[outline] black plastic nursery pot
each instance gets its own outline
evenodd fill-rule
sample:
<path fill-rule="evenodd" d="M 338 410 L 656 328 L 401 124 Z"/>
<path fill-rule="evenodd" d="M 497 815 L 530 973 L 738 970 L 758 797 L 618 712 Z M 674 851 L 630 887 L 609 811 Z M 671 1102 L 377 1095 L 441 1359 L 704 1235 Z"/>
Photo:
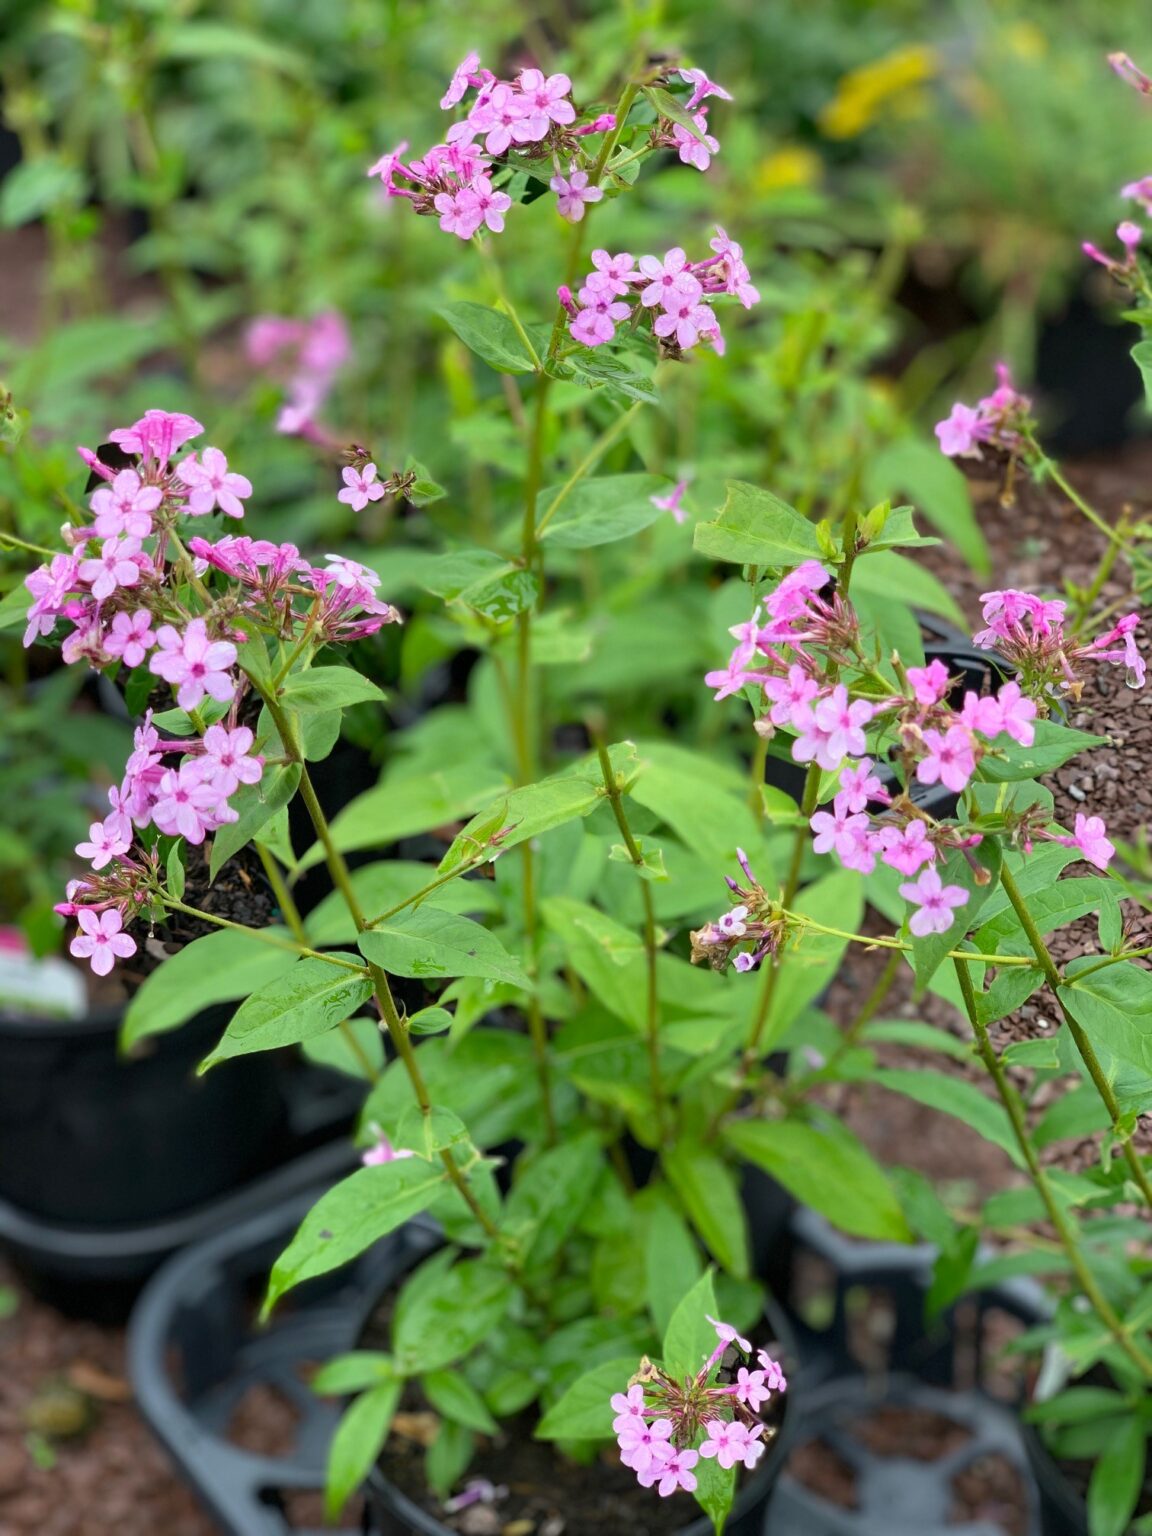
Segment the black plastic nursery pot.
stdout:
<path fill-rule="evenodd" d="M 936 1251 L 929 1246 L 861 1243 L 839 1236 L 810 1211 L 799 1209 L 792 1222 L 792 1293 L 784 1301 L 799 1343 L 804 1389 L 796 1398 L 790 1452 L 768 1505 L 765 1536 L 1088 1536 L 1085 1509 L 1030 1427 L 1020 1420 L 1024 1386 L 1002 1375 L 1002 1350 L 1010 1334 L 1040 1323 L 1050 1312 L 1042 1292 L 1029 1281 L 1012 1281 L 964 1297 L 937 1319 L 927 1320 L 924 1306 Z M 937 1442 L 926 1455 L 916 1442 L 916 1424 L 926 1425 Z M 1006 1492 L 983 1503 L 967 1481 Z M 885 1418 L 891 1426 L 876 1439 Z"/>

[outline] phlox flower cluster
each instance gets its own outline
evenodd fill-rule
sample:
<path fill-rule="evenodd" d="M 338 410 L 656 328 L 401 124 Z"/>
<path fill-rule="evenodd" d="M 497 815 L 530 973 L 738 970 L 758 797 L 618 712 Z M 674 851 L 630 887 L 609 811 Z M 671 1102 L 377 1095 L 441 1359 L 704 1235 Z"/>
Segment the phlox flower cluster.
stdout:
<path fill-rule="evenodd" d="M 1137 612 L 1122 616 L 1109 630 L 1087 643 L 1072 639 L 1064 631 L 1066 604 L 1061 600 L 1045 600 L 1027 592 L 1007 589 L 985 592 L 981 597 L 985 627 L 973 636 L 976 645 L 997 651 L 1020 675 L 1027 690 L 1037 696 L 1078 698 L 1084 684 L 1077 668 L 1090 663 L 1103 661 L 1125 667 L 1125 682 L 1133 689 L 1143 688 L 1146 678 L 1146 663 L 1137 646 L 1136 635 L 1140 620 Z"/>
<path fill-rule="evenodd" d="M 81 930 L 71 949 L 102 975 L 137 946 L 122 927 L 145 905 L 157 879 L 156 833 L 194 845 L 239 816 L 230 799 L 244 786 L 258 783 L 264 771 L 252 730 L 237 720 L 247 681 L 238 665 L 240 644 L 259 631 L 288 642 L 311 639 L 315 645 L 359 639 L 400 617 L 377 597 L 378 574 L 334 553 L 316 568 L 291 544 L 278 545 L 232 533 L 215 540 L 193 535 L 186 554 L 176 530 L 180 518 L 201 519 L 214 512 L 240 520 L 253 486 L 213 447 L 175 457 L 204 428 L 183 414 L 150 409 L 138 422 L 109 435 L 135 461 L 134 467 L 113 471 L 86 448 L 80 455 L 101 481 L 90 498 L 91 521 L 62 530 L 67 547 L 25 578 L 31 597 L 24 645 L 49 637 L 63 623 L 62 653 L 67 662 L 143 669 L 168 684 L 179 708 L 188 713 L 214 707 L 216 719 L 193 738 L 163 739 L 148 715 L 137 732 L 122 782 L 109 791 L 109 810 L 76 849 L 92 865 L 92 876 L 74 884 L 58 912 L 79 919 Z M 224 590 L 211 591 L 205 580 L 215 570 L 228 578 Z M 359 472 L 369 487 L 374 483 L 374 465 Z"/>
<path fill-rule="evenodd" d="M 303 321 L 279 316 L 260 316 L 251 323 L 245 337 L 247 356 L 253 366 L 284 382 L 286 397 L 277 418 L 276 429 L 286 435 L 299 435 L 324 444 L 329 440 L 317 420 L 338 373 L 352 354 L 346 323 L 339 311 L 329 310 Z"/>
<path fill-rule="evenodd" d="M 681 1490 L 692 1492 L 698 1487 L 695 1469 L 701 1459 L 714 1459 L 725 1471 L 739 1465 L 751 1471 L 757 1465 L 771 1436 L 759 1413 L 772 1396 L 787 1389 L 782 1368 L 762 1349 L 757 1350 L 753 1367 L 752 1344 L 729 1325 L 708 1317 L 717 1332 L 718 1346 L 695 1374 L 679 1381 L 646 1359 L 625 1390 L 610 1397 L 622 1463 L 634 1471 L 642 1488 L 654 1487 L 662 1498 Z M 729 1351 L 738 1351 L 744 1362 L 734 1375 L 716 1369 Z"/>
<path fill-rule="evenodd" d="M 569 332 L 579 344 L 592 348 L 611 342 L 622 323 L 634 330 L 646 319 L 664 355 L 678 356 L 703 342 L 722 354 L 724 342 L 713 307 L 716 298 L 732 295 L 747 309 L 760 299 L 743 258 L 742 248 L 719 227 L 710 243 L 714 255 L 693 264 L 681 247 L 674 247 L 662 257 L 646 254 L 637 259 L 627 252 L 611 254 L 603 248 L 592 252 L 593 267 L 574 296 L 565 286 L 557 293 L 569 317 Z"/>
<path fill-rule="evenodd" d="M 1026 450 L 1031 434 L 1031 400 L 1013 387 L 1009 369 L 1001 362 L 996 367 L 997 387 L 990 395 L 978 401 L 975 407 L 957 401 L 948 417 L 937 424 L 934 431 L 945 456 L 980 458 L 982 446 L 1017 455 Z"/>

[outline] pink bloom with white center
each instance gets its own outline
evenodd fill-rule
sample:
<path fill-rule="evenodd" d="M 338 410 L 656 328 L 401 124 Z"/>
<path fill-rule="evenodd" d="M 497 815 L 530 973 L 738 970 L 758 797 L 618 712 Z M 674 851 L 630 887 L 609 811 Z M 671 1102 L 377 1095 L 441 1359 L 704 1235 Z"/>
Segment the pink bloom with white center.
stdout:
<path fill-rule="evenodd" d="M 1106 870 L 1115 852 L 1114 844 L 1106 837 L 1106 825 L 1102 818 L 1076 813 L 1073 836 L 1056 836 L 1055 841 L 1068 848 L 1078 848 L 1085 860 L 1102 870 Z"/>
<path fill-rule="evenodd" d="M 961 402 L 956 402 L 949 416 L 937 424 L 934 430 L 943 453 L 950 457 L 979 457 L 979 445 L 985 435 L 985 419 L 980 411 Z"/>
<path fill-rule="evenodd" d="M 375 590 L 380 584 L 380 577 L 375 571 L 353 560 L 329 552 L 325 557 L 330 564 L 322 574 L 334 581 L 339 586 L 351 589 L 361 585 Z"/>
<path fill-rule="evenodd" d="M 394 1147 L 387 1136 L 381 1132 L 372 1146 L 364 1151 L 361 1157 L 362 1166 L 381 1166 L 395 1161 L 409 1159 L 415 1156 L 414 1150 Z"/>
<path fill-rule="evenodd" d="M 656 1419 L 650 1426 L 641 1419 L 629 1419 L 617 1433 L 622 1463 L 638 1473 L 644 1473 L 656 1462 L 658 1463 L 671 1448 L 669 1442 L 673 1429 L 671 1419 Z"/>
<path fill-rule="evenodd" d="M 241 519 L 244 514 L 242 499 L 252 496 L 252 484 L 244 475 L 229 471 L 226 457 L 220 449 L 206 446 L 198 460 L 194 454 L 182 461 L 177 468 L 177 476 L 190 490 L 187 506 L 188 514 L 194 516 L 206 515 L 217 507 L 228 516 Z"/>
<path fill-rule="evenodd" d="M 203 617 L 190 620 L 183 634 L 170 625 L 164 625 L 157 633 L 158 650 L 149 662 L 150 671 L 163 678 L 177 690 L 177 703 L 184 710 L 196 708 L 207 694 L 219 702 L 228 702 L 235 696 L 236 682 L 230 671 L 237 661 L 237 647 L 229 641 L 210 641 Z"/>
<path fill-rule="evenodd" d="M 90 584 L 93 597 L 102 602 L 118 589 L 138 585 L 141 577 L 140 565 L 135 557 L 141 553 L 140 540 L 135 538 L 113 538 L 103 540 L 100 556 L 81 560 L 78 571 L 79 580 Z"/>
<path fill-rule="evenodd" d="M 203 737 L 204 756 L 201 761 L 215 785 L 224 796 L 228 797 L 235 793 L 241 783 L 254 784 L 261 779 L 263 771 L 263 758 L 250 755 L 254 739 L 252 730 L 244 726 L 230 730 L 219 723 L 208 728 Z"/>
<path fill-rule="evenodd" d="M 937 658 L 923 668 L 911 667 L 907 668 L 907 676 L 915 698 L 923 706 L 928 707 L 942 700 L 947 693 L 950 679 L 948 668 Z"/>
<path fill-rule="evenodd" d="M 80 857 L 90 861 L 94 870 L 101 870 L 114 858 L 118 858 L 127 853 L 131 846 L 130 830 L 125 836 L 124 817 L 119 814 L 112 814 L 103 821 L 90 824 L 89 841 L 78 844 L 75 850 Z"/>
<path fill-rule="evenodd" d="M 687 268 L 687 256 L 682 248 L 676 247 L 669 250 L 663 259 L 650 255 L 641 256 L 638 265 L 640 274 L 647 282 L 640 295 L 641 303 L 646 307 L 661 306 L 686 279 L 695 282 Z"/>
<path fill-rule="evenodd" d="M 34 599 L 27 613 L 28 622 L 22 643 L 26 649 L 37 639 L 50 633 L 70 594 L 77 586 L 79 559 L 74 555 L 56 554 L 49 564 L 40 567 L 25 577 L 24 584 Z"/>
<path fill-rule="evenodd" d="M 172 413 L 155 408 L 149 410 L 131 427 L 110 432 L 109 438 L 127 453 L 136 454 L 164 465 L 175 451 L 186 442 L 204 431 L 204 426 L 185 413 Z"/>
<path fill-rule="evenodd" d="M 879 778 L 872 773 L 873 764 L 871 758 L 863 758 L 858 764 L 845 767 L 839 778 L 841 793 L 836 799 L 842 799 L 851 812 L 863 812 L 871 799 L 886 803 L 890 799 Z"/>
<path fill-rule="evenodd" d="M 348 505 L 354 511 L 361 511 L 371 502 L 381 499 L 385 494 L 385 488 L 377 479 L 377 466 L 370 462 L 361 471 L 350 465 L 341 470 L 344 488 L 337 493 L 337 500 Z"/>
<path fill-rule="evenodd" d="M 616 296 L 625 296 L 629 291 L 629 284 L 635 276 L 634 256 L 627 252 L 610 255 L 608 251 L 599 247 L 591 253 L 591 258 L 600 282 Z M 593 280 L 590 276 L 588 282 L 591 287 Z"/>
<path fill-rule="evenodd" d="M 685 106 L 685 110 L 690 113 L 706 98 L 713 96 L 726 101 L 732 101 L 733 97 L 727 90 L 709 78 L 704 70 L 696 68 L 687 68 L 678 70 L 680 79 L 693 87 L 692 93 Z"/>
<path fill-rule="evenodd" d="M 1022 746 L 1031 746 L 1035 738 L 1034 722 L 1037 715 L 1037 706 L 1033 700 L 1023 695 L 1019 685 L 1015 682 L 1009 682 L 1001 686 L 996 702 L 1001 714 L 1001 729 Z"/>
<path fill-rule="evenodd" d="M 726 1346 L 730 1343 L 735 1343 L 746 1353 L 750 1353 L 752 1347 L 750 1342 L 741 1336 L 733 1326 L 705 1314 L 706 1319 L 714 1328 L 721 1345 Z"/>
<path fill-rule="evenodd" d="M 82 932 L 71 940 L 69 951 L 74 957 L 88 959 L 95 975 L 106 976 L 111 971 L 116 958 L 127 958 L 136 952 L 137 944 L 129 935 L 122 933 L 123 919 L 119 910 L 111 909 L 99 914 L 90 908 L 81 908 L 76 915 Z"/>
<path fill-rule="evenodd" d="M 548 187 L 558 195 L 558 210 L 562 217 L 572 223 L 580 222 L 584 218 L 585 205 L 600 201 L 604 195 L 601 187 L 589 184 L 589 173 L 571 168 L 567 178 L 557 172 L 551 179 Z"/>
<path fill-rule="evenodd" d="M 889 828 L 882 834 L 885 838 L 881 856 L 883 862 L 906 876 L 913 876 L 923 865 L 934 863 L 937 852 L 929 837 L 926 825 L 918 820 L 913 820 L 900 830 Z"/>
<path fill-rule="evenodd" d="M 644 1472 L 637 1475 L 641 1486 L 648 1487 L 656 1484 L 659 1497 L 669 1497 L 679 1489 L 693 1493 L 697 1487 L 697 1480 L 692 1470 L 699 1460 L 699 1454 L 695 1449 L 684 1448 L 660 1459 L 658 1464 L 650 1467 Z"/>
<path fill-rule="evenodd" d="M 666 496 L 650 496 L 650 503 L 663 511 L 669 512 L 678 524 L 684 524 L 688 513 L 681 506 L 682 499 L 688 488 L 689 480 L 680 480 L 675 485 L 670 493 Z"/>
<path fill-rule="evenodd" d="M 759 1424 L 751 1431 L 739 1422 L 711 1419 L 706 1421 L 704 1426 L 707 1438 L 701 1445 L 699 1454 L 706 1459 L 715 1458 L 721 1468 L 729 1470 L 738 1463 L 753 1468 L 765 1448 L 759 1439 L 762 1428 Z"/>
<path fill-rule="evenodd" d="M 110 657 L 123 660 L 125 665 L 133 668 L 142 664 L 148 651 L 156 644 L 156 634 L 151 630 L 152 616 L 146 609 L 140 609 L 130 616 L 127 612 L 118 612 L 113 618 L 110 630 L 106 633 L 103 643 L 104 649 Z"/>
<path fill-rule="evenodd" d="M 738 905 L 720 917 L 715 926 L 725 938 L 740 938 L 747 932 L 747 926 L 744 920 L 748 915 L 748 907 L 744 905 Z"/>
<path fill-rule="evenodd" d="M 656 317 L 653 328 L 656 335 L 665 339 L 674 338 L 681 350 L 687 350 L 696 345 L 703 334 L 710 330 L 713 318 L 712 312 L 708 306 L 699 302 L 699 294 L 687 289 L 675 292 L 663 299 L 664 312 Z"/>
<path fill-rule="evenodd" d="M 165 770 L 158 787 L 158 797 L 152 811 L 152 818 L 158 829 L 168 835 L 182 837 L 195 846 L 202 843 L 206 833 L 224 822 L 238 820 L 238 814 L 229 807 L 220 786 L 207 776 L 202 761 L 194 759 L 181 765 L 178 770 Z"/>
<path fill-rule="evenodd" d="M 973 739 L 970 732 L 962 725 L 952 725 L 945 734 L 932 728 L 923 731 L 923 741 L 928 753 L 916 766 L 916 779 L 927 786 L 939 782 L 956 794 L 964 790 L 975 771 L 976 762 Z"/>
<path fill-rule="evenodd" d="M 767 1401 L 771 1395 L 771 1391 L 766 1384 L 764 1371 L 760 1370 L 750 1372 L 744 1367 L 740 1367 L 737 1373 L 736 1389 L 735 1394 L 737 1400 L 745 1404 L 754 1412 L 758 1412 L 762 1402 Z"/>
<path fill-rule="evenodd" d="M 702 172 L 708 170 L 712 157 L 721 151 L 719 141 L 707 132 L 708 122 L 706 113 L 701 111 L 693 114 L 693 121 L 701 136 L 694 134 L 680 123 L 672 124 L 672 133 L 681 163 L 693 166 Z"/>
<path fill-rule="evenodd" d="M 521 142 L 535 142 L 545 137 L 553 123 L 565 126 L 575 121 L 576 114 L 574 106 L 567 98 L 572 88 L 570 78 L 564 74 L 555 74 L 545 77 L 540 69 L 531 68 L 522 71 L 518 77 L 517 82 L 524 107 L 524 122 L 522 130 L 526 136 Z"/>
<path fill-rule="evenodd" d="M 159 486 L 144 486 L 135 470 L 125 469 L 117 474 L 111 484 L 98 487 L 92 494 L 90 505 L 95 517 L 95 532 L 101 539 L 125 535 L 139 539 L 146 537 L 152 532 L 153 522 L 152 514 L 160 507 L 164 494 Z"/>
<path fill-rule="evenodd" d="M 441 109 L 448 110 L 460 102 L 472 83 L 471 77 L 475 74 L 479 64 L 479 54 L 475 51 L 470 51 L 456 68 L 452 76 L 448 87 L 440 102 Z"/>
<path fill-rule="evenodd" d="M 787 1384 L 783 1371 L 779 1363 L 772 1359 L 764 1349 L 758 1349 L 757 1354 L 757 1362 L 765 1375 L 765 1382 L 771 1391 L 785 1391 Z"/>
<path fill-rule="evenodd" d="M 939 873 L 933 866 L 923 870 L 916 882 L 900 884 L 899 895 L 918 906 L 909 919 L 909 930 L 915 937 L 925 937 L 931 933 L 945 933 L 953 925 L 955 909 L 967 904 L 970 893 L 962 887 L 955 885 L 944 886 Z"/>
<path fill-rule="evenodd" d="M 627 1393 L 616 1393 L 611 1397 L 610 1405 L 617 1414 L 612 1426 L 613 1432 L 618 1435 L 628 1426 L 645 1421 L 646 1408 L 643 1388 L 639 1383 L 628 1387 Z"/>
<path fill-rule="evenodd" d="M 813 707 L 816 724 L 828 737 L 828 755 L 836 759 L 836 767 L 845 756 L 862 756 L 866 749 L 864 728 L 872 719 L 875 711 L 873 706 L 865 700 L 849 701 L 847 688 L 842 684 L 837 684 L 829 695 L 818 700 Z"/>

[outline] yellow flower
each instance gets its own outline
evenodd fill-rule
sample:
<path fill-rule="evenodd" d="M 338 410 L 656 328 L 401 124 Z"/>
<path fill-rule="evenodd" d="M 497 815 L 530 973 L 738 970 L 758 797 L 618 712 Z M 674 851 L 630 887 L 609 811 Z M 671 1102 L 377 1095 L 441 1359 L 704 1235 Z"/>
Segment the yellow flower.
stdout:
<path fill-rule="evenodd" d="M 858 136 L 875 122 L 887 104 L 892 103 L 905 112 L 911 106 L 918 105 L 920 94 L 918 87 L 936 76 L 940 68 L 939 56 L 933 48 L 918 45 L 900 48 L 882 58 L 851 71 L 840 80 L 835 96 L 820 113 L 819 124 L 828 138 L 845 139 Z"/>
<path fill-rule="evenodd" d="M 764 158 L 757 167 L 755 174 L 755 185 L 757 190 L 763 192 L 811 186 L 821 178 L 822 161 L 816 153 L 804 147 L 795 145 L 784 147 Z"/>

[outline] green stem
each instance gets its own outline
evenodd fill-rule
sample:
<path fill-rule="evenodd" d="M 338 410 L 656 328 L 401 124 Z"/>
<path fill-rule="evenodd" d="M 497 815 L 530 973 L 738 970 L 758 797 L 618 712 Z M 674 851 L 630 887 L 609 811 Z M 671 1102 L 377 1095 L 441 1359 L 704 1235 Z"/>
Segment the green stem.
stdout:
<path fill-rule="evenodd" d="M 1040 1197 L 1084 1295 L 1119 1347 L 1147 1381 L 1152 1379 L 1152 1359 L 1137 1345 L 1122 1321 L 1100 1289 L 1081 1251 L 1076 1232 L 1055 1195 L 1046 1172 L 1031 1143 L 1022 1106 L 992 1045 L 987 1028 L 980 1020 L 969 968 L 957 962 L 955 968 L 966 1010 L 976 1038 L 977 1050 L 991 1077 L 1010 1122 L 1014 1137 L 1031 1179 Z"/>
<path fill-rule="evenodd" d="M 0 544 L 51 559 L 61 551 L 51 550 L 24 540 L 12 534 L 5 532 L 0 532 Z"/>
<path fill-rule="evenodd" d="M 473 242 L 478 248 L 491 276 L 500 304 L 510 320 L 518 336 L 532 361 L 533 369 L 540 370 L 541 359 L 526 330 L 513 303 L 509 297 L 497 255 L 488 240 L 482 239 L 478 234 L 473 236 Z"/>
<path fill-rule="evenodd" d="M 161 891 L 160 898 L 167 909 L 181 912 L 221 928 L 243 933 L 267 945 L 301 956 L 320 960 L 336 967 L 366 975 L 366 967 L 313 949 L 300 942 L 281 939 L 266 930 L 247 926 L 188 905 Z"/>
<path fill-rule="evenodd" d="M 894 938 L 868 936 L 826 925 L 804 915 L 785 911 L 783 915 L 800 927 L 815 932 L 861 944 L 867 947 L 886 949 L 902 953 L 912 953 L 915 949 L 913 944 Z M 945 957 L 966 962 L 1007 967 L 1033 967 L 1034 961 L 1026 956 L 992 954 L 970 950 L 949 950 Z"/>
<path fill-rule="evenodd" d="M 1131 542 L 1108 523 L 1070 484 L 1054 461 L 1043 458 L 1043 467 L 1048 475 L 1078 510 L 1135 566 L 1140 566 L 1147 570 L 1152 570 L 1152 560 L 1131 546 Z"/>
<path fill-rule="evenodd" d="M 549 504 L 535 529 L 535 540 L 539 540 L 553 516 L 575 486 L 596 464 L 607 451 L 624 432 L 643 406 L 644 402 L 636 402 L 630 409 L 620 416 L 600 435 Z"/>
<path fill-rule="evenodd" d="M 1002 885 L 1066 1022 L 1075 1045 L 1111 1120 L 1112 1130 L 1120 1145 L 1128 1169 L 1147 1203 L 1152 1207 L 1152 1184 L 1140 1158 L 1131 1144 L 1131 1132 L 1121 1130 L 1121 1116 L 1118 1101 L 1086 1031 L 1069 1006 L 1064 995 L 1064 981 L 1033 918 L 1010 870 L 1004 864 L 1000 876 Z"/>
<path fill-rule="evenodd" d="M 619 780 L 613 769 L 607 748 L 602 738 L 596 737 L 596 747 L 606 792 L 626 849 L 639 875 L 644 914 L 644 944 L 646 959 L 646 1037 L 653 1104 L 659 1144 L 667 1145 L 669 1131 L 666 1114 L 667 1107 L 659 1057 L 659 1024 L 660 1018 L 657 971 L 659 948 L 653 899 L 642 852 L 631 830 L 623 803 Z"/>

